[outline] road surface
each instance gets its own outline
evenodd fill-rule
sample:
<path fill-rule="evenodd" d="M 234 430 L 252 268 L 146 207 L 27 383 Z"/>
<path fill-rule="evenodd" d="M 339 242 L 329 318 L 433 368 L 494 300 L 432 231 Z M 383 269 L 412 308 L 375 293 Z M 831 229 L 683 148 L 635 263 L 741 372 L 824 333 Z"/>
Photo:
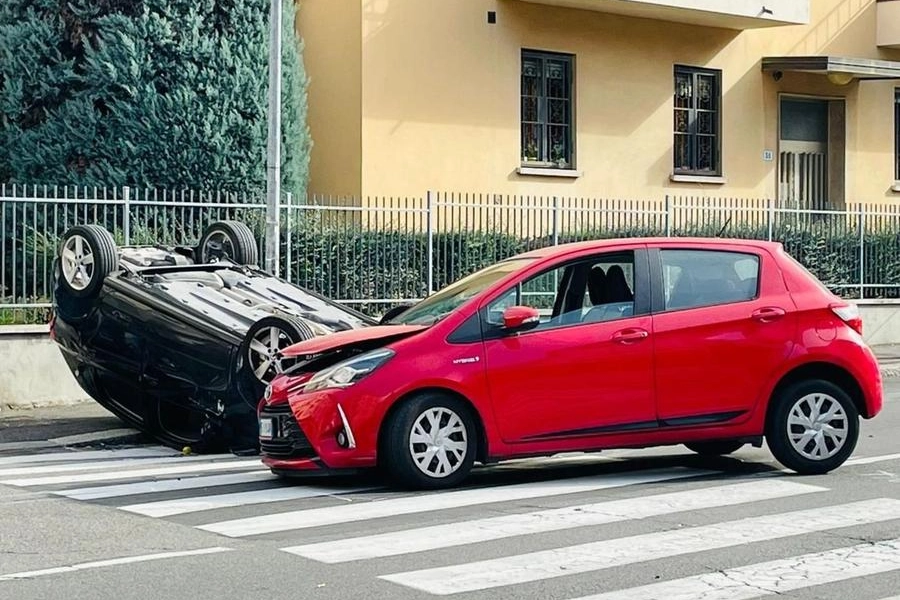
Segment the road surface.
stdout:
<path fill-rule="evenodd" d="M 262 468 L 257 457 L 187 456 L 128 436 L 111 446 L 90 443 L 93 429 L 116 429 L 118 422 L 87 406 L 81 419 L 0 419 L 0 598 L 20 600 L 245 599 L 416 599 L 641 600 L 730 600 L 755 598 L 900 600 L 900 380 L 888 380 L 886 409 L 875 421 L 863 422 L 860 442 L 850 462 L 827 476 L 800 477 L 782 470 L 765 448 L 745 447 L 726 459 L 702 460 L 682 446 L 514 461 L 477 470 L 462 489 L 438 492 L 391 491 L 375 478 L 320 478 L 282 483 Z"/>

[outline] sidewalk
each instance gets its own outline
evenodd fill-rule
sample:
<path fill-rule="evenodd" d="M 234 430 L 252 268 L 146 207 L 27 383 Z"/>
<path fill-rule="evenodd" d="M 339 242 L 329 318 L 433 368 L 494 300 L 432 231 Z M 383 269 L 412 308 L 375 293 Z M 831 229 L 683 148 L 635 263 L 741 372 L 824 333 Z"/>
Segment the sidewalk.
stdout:
<path fill-rule="evenodd" d="M 102 445 L 106 443 L 129 444 L 150 443 L 149 439 L 139 432 L 129 428 L 120 420 L 94 401 L 90 400 L 73 404 L 30 408 L 0 409 L 0 455 L 4 451 L 28 448 L 34 450 L 46 448 L 77 445 Z"/>

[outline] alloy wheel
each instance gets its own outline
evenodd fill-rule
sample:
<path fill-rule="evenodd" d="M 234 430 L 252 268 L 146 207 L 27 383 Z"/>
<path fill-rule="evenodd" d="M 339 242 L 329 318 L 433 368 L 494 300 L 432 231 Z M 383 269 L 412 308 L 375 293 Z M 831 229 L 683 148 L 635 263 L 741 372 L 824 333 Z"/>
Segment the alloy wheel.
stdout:
<path fill-rule="evenodd" d="M 93 279 L 94 271 L 94 257 L 90 245 L 86 239 L 79 235 L 73 235 L 65 241 L 61 255 L 61 265 L 66 282 L 75 290 L 81 291 L 88 287 Z"/>
<path fill-rule="evenodd" d="M 249 362 L 255 377 L 264 383 L 268 383 L 277 374 L 282 372 L 282 367 L 278 352 L 292 343 L 288 335 L 278 327 L 264 327 L 255 334 L 250 342 L 249 349 Z"/>
<path fill-rule="evenodd" d="M 230 257 L 234 257 L 235 253 L 233 244 L 230 236 L 225 231 L 214 231 L 208 235 L 201 250 L 201 262 L 208 263 L 212 261 L 212 250 L 211 246 L 221 248 L 221 253 Z"/>

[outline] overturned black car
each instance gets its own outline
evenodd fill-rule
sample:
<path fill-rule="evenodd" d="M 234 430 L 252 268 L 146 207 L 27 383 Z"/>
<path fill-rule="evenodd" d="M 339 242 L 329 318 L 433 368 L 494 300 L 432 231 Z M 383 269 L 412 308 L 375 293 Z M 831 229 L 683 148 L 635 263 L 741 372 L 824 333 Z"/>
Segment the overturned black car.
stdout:
<path fill-rule="evenodd" d="M 141 246 L 116 247 L 113 236 L 100 225 L 81 225 L 70 228 L 63 236 L 54 266 L 52 336 L 81 387 L 96 401 L 131 426 L 169 446 L 203 452 L 252 452 L 258 449 L 256 407 L 270 379 L 287 367 L 278 350 L 314 336 L 375 324 L 374 319 L 258 269 L 258 248 L 250 229 L 238 221 L 219 221 L 208 226 L 195 247 Z"/>

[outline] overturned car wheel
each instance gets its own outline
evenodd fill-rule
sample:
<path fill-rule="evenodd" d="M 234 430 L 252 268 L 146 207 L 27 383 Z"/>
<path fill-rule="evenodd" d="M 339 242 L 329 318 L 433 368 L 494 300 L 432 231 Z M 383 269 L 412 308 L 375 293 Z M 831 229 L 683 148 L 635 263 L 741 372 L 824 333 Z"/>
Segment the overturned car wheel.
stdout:
<path fill-rule="evenodd" d="M 197 257 L 200 263 L 207 264 L 225 258 L 242 265 L 256 265 L 259 261 L 257 244 L 252 232 L 246 225 L 237 221 L 217 221 L 206 228 L 197 248 Z"/>
<path fill-rule="evenodd" d="M 89 298 L 98 294 L 106 276 L 116 268 L 118 259 L 114 238 L 106 229 L 97 225 L 79 225 L 69 229 L 63 236 L 60 247 L 59 267 L 61 273 L 60 284 L 67 293 L 79 298 Z"/>
<path fill-rule="evenodd" d="M 315 333 L 309 325 L 300 319 L 284 316 L 263 317 L 248 329 L 240 349 L 243 366 L 241 370 L 246 389 L 245 396 L 249 393 L 248 403 L 255 407 L 267 384 L 287 366 L 280 355 L 280 351 L 294 344 L 314 337 Z"/>

